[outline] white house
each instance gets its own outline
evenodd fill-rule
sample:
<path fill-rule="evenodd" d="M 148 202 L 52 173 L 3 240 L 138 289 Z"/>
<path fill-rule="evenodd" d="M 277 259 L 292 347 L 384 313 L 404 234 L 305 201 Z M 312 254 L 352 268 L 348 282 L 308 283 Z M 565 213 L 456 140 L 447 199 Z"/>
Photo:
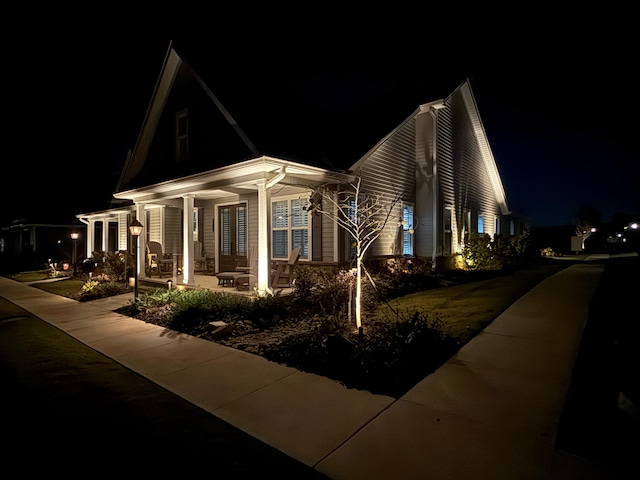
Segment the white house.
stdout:
<path fill-rule="evenodd" d="M 350 260 L 349 240 L 333 222 L 305 210 L 312 186 L 322 184 L 341 186 L 359 176 L 365 193 L 402 194 L 394 216 L 405 222 L 388 222 L 386 231 L 368 252 L 372 257 L 415 256 L 430 259 L 434 266 L 445 265 L 460 250 L 466 233 L 509 234 L 510 217 L 503 185 L 484 130 L 469 81 L 462 82 L 447 98 L 416 105 L 397 121 L 383 136 L 372 137 L 381 127 L 367 129 L 368 116 L 351 115 L 348 121 L 326 117 L 327 113 L 308 107 L 300 113 L 274 111 L 273 119 L 253 102 L 251 96 L 227 99 L 213 87 L 218 71 L 201 77 L 176 47 L 170 44 L 136 142 L 124 164 L 111 207 L 103 211 L 78 214 L 78 218 L 87 225 L 87 256 L 94 250 L 133 250 L 127 226 L 135 217 L 144 225 L 138 256 L 139 271 L 144 273 L 146 242 L 160 242 L 164 252 L 178 256 L 183 265 L 181 282 L 193 286 L 195 277 L 194 242 L 200 242 L 214 272 L 231 271 L 253 246 L 258 251 L 257 290 L 270 291 L 270 261 L 287 258 L 293 248 L 300 247 L 300 264 L 337 264 Z M 286 117 L 280 129 L 266 128 Z M 322 150 L 322 142 L 332 140 L 332 149 Z M 344 135 L 335 142 L 336 125 Z M 337 159 L 348 166 L 336 169 Z M 332 165 L 325 161 L 330 151 Z M 110 239 L 107 232 L 118 232 Z"/>

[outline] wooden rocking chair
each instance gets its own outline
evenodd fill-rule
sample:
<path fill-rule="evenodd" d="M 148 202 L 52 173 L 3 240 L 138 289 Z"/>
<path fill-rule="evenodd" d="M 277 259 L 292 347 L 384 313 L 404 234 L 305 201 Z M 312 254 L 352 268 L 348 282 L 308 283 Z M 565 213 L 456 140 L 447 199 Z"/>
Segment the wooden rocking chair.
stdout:
<path fill-rule="evenodd" d="M 151 241 L 147 243 L 147 264 L 150 278 L 154 273 L 158 274 L 161 279 L 164 274 L 172 275 L 173 269 L 173 260 L 162 252 L 162 246 L 159 242 Z"/>
<path fill-rule="evenodd" d="M 300 248 L 296 247 L 291 252 L 287 262 L 276 262 L 275 268 L 272 272 L 272 288 L 290 288 L 294 278 L 294 268 L 298 261 L 300 256 Z"/>

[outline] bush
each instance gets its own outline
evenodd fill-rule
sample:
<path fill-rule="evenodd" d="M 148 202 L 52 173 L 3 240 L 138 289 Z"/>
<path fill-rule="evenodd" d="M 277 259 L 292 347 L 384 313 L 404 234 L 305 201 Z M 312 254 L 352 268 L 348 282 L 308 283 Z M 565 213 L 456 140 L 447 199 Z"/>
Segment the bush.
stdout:
<path fill-rule="evenodd" d="M 172 303 L 171 310 L 170 328 L 183 332 L 189 333 L 205 329 L 212 320 L 222 320 L 245 315 L 249 309 L 251 300 L 241 296 L 215 292 L 205 289 L 195 289 L 193 290 L 176 290 L 171 299 Z"/>
<path fill-rule="evenodd" d="M 128 286 L 121 281 L 115 281 L 111 278 L 107 276 L 98 276 L 83 284 L 82 288 L 75 298 L 82 302 L 123 294 L 128 292 L 129 290 Z"/>
<path fill-rule="evenodd" d="M 361 337 L 343 318 L 331 315 L 323 317 L 316 315 L 305 334 L 294 335 L 267 349 L 263 354 L 268 359 L 305 371 L 325 376 L 342 382 L 353 388 L 363 389 L 375 393 L 399 397 L 420 380 L 434 371 L 458 349 L 458 341 L 444 334 L 442 321 L 427 319 L 417 312 L 410 316 L 404 316 L 368 325 Z"/>

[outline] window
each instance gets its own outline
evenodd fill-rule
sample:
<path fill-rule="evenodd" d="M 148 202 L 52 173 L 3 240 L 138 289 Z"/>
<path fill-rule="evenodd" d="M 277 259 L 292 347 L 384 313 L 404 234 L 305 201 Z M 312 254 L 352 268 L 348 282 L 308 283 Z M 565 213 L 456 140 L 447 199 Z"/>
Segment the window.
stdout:
<path fill-rule="evenodd" d="M 290 252 L 293 248 L 300 247 L 300 258 L 309 258 L 309 216 L 307 208 L 309 203 L 308 199 L 294 198 L 289 199 L 283 199 L 271 202 L 272 220 L 271 224 L 272 232 L 272 249 L 274 258 L 288 258 Z"/>
<path fill-rule="evenodd" d="M 406 204 L 403 205 L 402 228 L 403 229 L 402 236 L 402 255 L 413 255 L 414 247 L 413 240 L 414 226 L 413 205 Z"/>
<path fill-rule="evenodd" d="M 199 240 L 198 235 L 199 230 L 198 226 L 199 222 L 199 213 L 198 208 L 193 208 L 192 220 L 193 238 L 194 242 Z"/>
<path fill-rule="evenodd" d="M 188 109 L 184 109 L 176 114 L 176 161 L 180 162 L 188 160 L 189 154 L 189 132 Z"/>
<path fill-rule="evenodd" d="M 452 233 L 452 216 L 453 206 L 449 205 L 444 207 L 443 218 L 444 240 L 443 251 L 444 255 L 451 255 L 452 251 L 453 234 Z"/>
<path fill-rule="evenodd" d="M 483 215 L 479 214 L 478 217 L 478 226 L 477 224 L 478 231 L 477 229 L 478 234 L 483 234 L 484 232 L 484 219 Z"/>

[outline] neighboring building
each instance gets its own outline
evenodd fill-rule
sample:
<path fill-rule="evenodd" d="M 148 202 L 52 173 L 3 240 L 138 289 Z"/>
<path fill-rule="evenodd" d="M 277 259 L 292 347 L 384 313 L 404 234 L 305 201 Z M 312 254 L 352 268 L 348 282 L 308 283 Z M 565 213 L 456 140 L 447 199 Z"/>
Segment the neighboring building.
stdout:
<path fill-rule="evenodd" d="M 0 229 L 0 271 L 5 272 L 14 272 L 28 270 L 39 270 L 45 268 L 51 263 L 62 269 L 63 264 L 71 265 L 74 260 L 74 250 L 76 255 L 75 261 L 80 261 L 85 251 L 85 229 L 83 224 L 54 224 L 30 222 L 25 219 L 14 220 L 9 226 Z M 74 232 L 79 234 L 75 245 L 71 237 Z"/>
<path fill-rule="evenodd" d="M 182 256 L 184 284 L 194 284 L 194 241 L 201 242 L 216 272 L 233 270 L 239 258 L 244 258 L 251 247 L 258 247 L 258 290 L 268 292 L 270 261 L 287 258 L 292 248 L 301 247 L 300 263 L 327 265 L 350 261 L 350 243 L 335 223 L 306 211 L 311 186 L 325 184 L 340 186 L 359 175 L 365 193 L 403 194 L 393 217 L 405 222 L 393 221 L 369 252 L 372 257 L 415 256 L 431 259 L 434 267 L 444 265 L 461 249 L 466 235 L 472 232 L 510 235 L 516 230 L 508 208 L 502 182 L 485 133 L 469 81 L 462 82 L 447 98 L 415 106 L 396 119 L 385 118 L 369 129 L 369 123 L 377 119 L 374 113 L 336 115 L 305 104 L 295 113 L 275 98 L 271 112 L 254 104 L 249 92 L 241 98 L 224 98 L 225 92 L 212 91 L 218 71 L 205 80 L 174 46 L 170 45 L 134 149 L 128 155 L 115 192 L 113 209 L 76 215 L 87 227 L 87 250 L 132 250 L 127 225 L 136 217 L 145 227 L 139 241 L 138 266 L 144 265 L 146 241 L 158 241 L 166 252 Z"/>

